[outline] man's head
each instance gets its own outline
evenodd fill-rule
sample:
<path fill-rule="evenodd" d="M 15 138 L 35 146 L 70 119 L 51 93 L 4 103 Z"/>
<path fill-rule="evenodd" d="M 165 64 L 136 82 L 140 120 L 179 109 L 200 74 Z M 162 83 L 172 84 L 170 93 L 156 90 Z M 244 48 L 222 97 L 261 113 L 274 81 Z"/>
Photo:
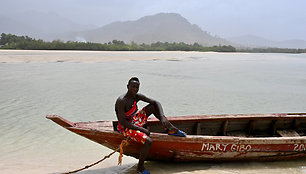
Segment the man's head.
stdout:
<path fill-rule="evenodd" d="M 136 82 L 137 84 L 137 81 L 139 85 L 140 83 L 140 82 L 138 78 L 136 77 L 132 77 L 130 80 L 129 78 L 128 85 L 132 82 Z"/>
<path fill-rule="evenodd" d="M 134 95 L 136 95 L 139 89 L 140 83 L 138 78 L 136 77 L 132 77 L 128 82 L 127 86 L 128 90 L 128 92 Z"/>

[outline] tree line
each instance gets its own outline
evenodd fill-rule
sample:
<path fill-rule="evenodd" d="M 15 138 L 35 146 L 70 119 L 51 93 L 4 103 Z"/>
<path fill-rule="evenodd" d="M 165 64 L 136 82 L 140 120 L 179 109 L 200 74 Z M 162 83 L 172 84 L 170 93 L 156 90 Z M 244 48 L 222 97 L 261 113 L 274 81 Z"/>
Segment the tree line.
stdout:
<path fill-rule="evenodd" d="M 207 47 L 201 45 L 197 43 L 191 44 L 187 44 L 183 42 L 178 43 L 174 42 L 173 43 L 165 42 L 157 42 L 149 44 L 138 44 L 134 42 L 127 44 L 122 41 L 116 40 L 106 43 L 79 42 L 71 41 L 64 42 L 59 40 L 55 40 L 50 42 L 44 41 L 40 39 L 34 39 L 30 37 L 26 36 L 20 36 L 9 34 L 2 33 L 0 40 L 0 49 L 14 49 L 37 50 L 84 50 L 107 51 L 196 51 L 205 52 L 209 51 L 220 52 L 242 52 L 265 53 L 306 53 L 306 49 L 297 49 L 275 48 L 260 48 L 240 49 L 238 50 L 234 47 L 230 45 L 222 45 Z"/>
<path fill-rule="evenodd" d="M 181 42 L 179 43 L 159 42 L 148 44 L 138 44 L 134 42 L 127 44 L 122 41 L 116 40 L 107 43 L 101 44 L 103 43 L 82 42 L 78 42 L 70 41 L 64 42 L 59 40 L 55 40 L 51 42 L 44 41 L 40 39 L 34 39 L 27 36 L 17 36 L 12 34 L 8 34 L 2 33 L 0 40 L 1 49 L 14 49 L 37 50 L 86 50 L 109 51 L 205 51 L 228 52 L 235 52 L 236 50 L 235 48 L 229 45 L 228 46 L 222 45 L 209 47 L 205 47 L 197 43 L 192 44 L 188 44 Z"/>
<path fill-rule="evenodd" d="M 254 53 L 292 53 L 296 54 L 301 53 L 306 53 L 306 47 L 305 49 L 301 49 L 285 48 L 249 48 L 247 49 L 237 49 L 237 52 L 241 52 Z"/>

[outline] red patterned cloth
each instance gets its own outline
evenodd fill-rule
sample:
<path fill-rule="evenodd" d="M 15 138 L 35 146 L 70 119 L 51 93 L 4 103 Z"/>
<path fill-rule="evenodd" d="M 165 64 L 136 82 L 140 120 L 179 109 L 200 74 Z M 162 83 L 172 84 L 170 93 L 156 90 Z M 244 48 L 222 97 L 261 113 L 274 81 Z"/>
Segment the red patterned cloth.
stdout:
<path fill-rule="evenodd" d="M 142 127 L 147 123 L 147 117 L 144 108 L 138 111 L 136 101 L 135 101 L 131 109 L 127 112 L 126 113 L 126 117 L 127 121 L 137 126 Z M 125 128 L 123 127 L 119 121 L 117 128 L 118 131 L 125 136 L 130 138 L 135 141 L 144 144 L 147 138 L 147 136 L 145 133 L 138 131 L 140 130 L 136 130 Z"/>

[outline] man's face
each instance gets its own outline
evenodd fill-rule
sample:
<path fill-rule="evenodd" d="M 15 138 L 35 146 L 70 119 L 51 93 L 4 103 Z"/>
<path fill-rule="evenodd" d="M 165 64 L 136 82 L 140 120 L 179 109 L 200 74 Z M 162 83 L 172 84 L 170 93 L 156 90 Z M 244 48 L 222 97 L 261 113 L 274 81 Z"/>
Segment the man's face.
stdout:
<path fill-rule="evenodd" d="M 127 89 L 128 87 L 128 91 L 134 95 L 136 95 L 138 93 L 139 89 L 140 83 L 136 81 L 131 81 L 129 85 L 128 83 Z"/>

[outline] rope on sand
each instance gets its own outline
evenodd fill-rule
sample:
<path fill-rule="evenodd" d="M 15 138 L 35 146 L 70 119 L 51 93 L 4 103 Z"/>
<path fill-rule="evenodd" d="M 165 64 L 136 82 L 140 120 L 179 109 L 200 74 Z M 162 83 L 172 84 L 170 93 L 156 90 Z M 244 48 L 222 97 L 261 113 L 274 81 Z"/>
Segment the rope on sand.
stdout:
<path fill-rule="evenodd" d="M 70 174 L 78 172 L 89 168 L 99 163 L 108 158 L 118 151 L 120 151 L 120 154 L 118 160 L 118 165 L 121 165 L 122 161 L 123 153 L 123 147 L 128 145 L 130 139 L 128 137 L 126 140 L 122 140 L 122 141 L 119 147 L 112 152 L 108 155 L 104 156 L 103 158 L 96 162 L 89 165 L 86 165 L 85 167 L 72 171 L 64 173 L 62 174 Z"/>

